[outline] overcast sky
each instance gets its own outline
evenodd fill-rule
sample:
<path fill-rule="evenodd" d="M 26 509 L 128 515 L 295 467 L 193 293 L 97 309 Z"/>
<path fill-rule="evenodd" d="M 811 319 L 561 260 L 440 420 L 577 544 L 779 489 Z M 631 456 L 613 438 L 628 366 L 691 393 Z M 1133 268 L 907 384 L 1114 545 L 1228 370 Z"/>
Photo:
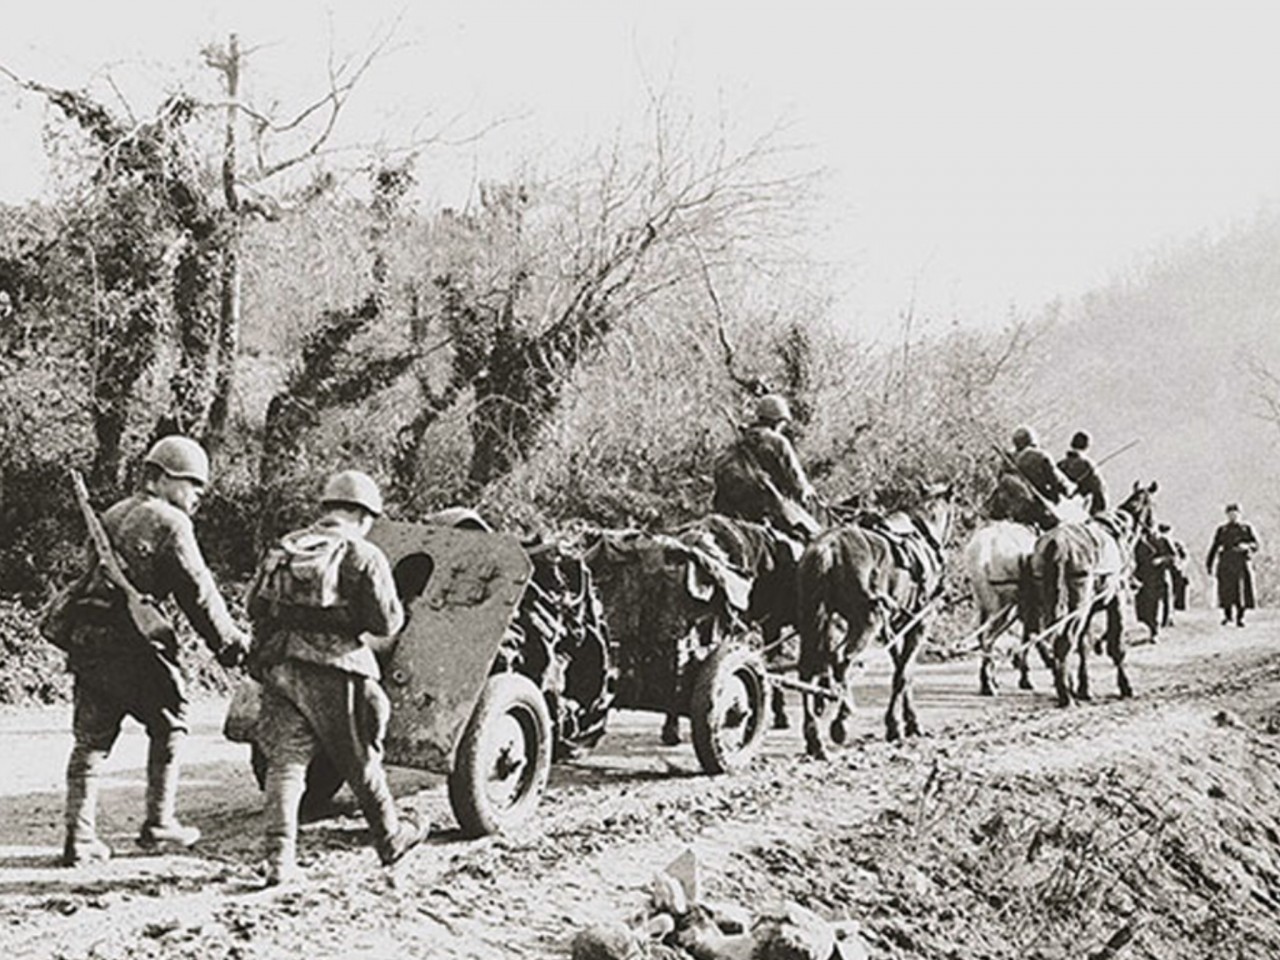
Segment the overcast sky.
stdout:
<path fill-rule="evenodd" d="M 0 37 L 0 62 L 24 76 L 81 87 L 108 64 L 132 99 L 199 73 L 198 46 L 236 29 L 247 44 L 267 43 L 250 81 L 285 98 L 315 87 L 333 29 L 339 49 L 359 49 L 403 9 L 398 36 L 407 45 L 380 65 L 353 106 L 351 135 L 411 121 L 429 109 L 479 125 L 499 117 L 520 117 L 472 146 L 427 156 L 424 177 L 440 199 L 457 204 L 473 179 L 501 176 L 522 160 L 549 166 L 608 139 L 642 108 L 646 84 L 671 89 L 709 123 L 723 117 L 742 132 L 790 120 L 788 139 L 807 146 L 804 163 L 829 169 L 824 210 L 834 229 L 821 240 L 821 253 L 838 265 L 847 292 L 840 307 L 864 322 L 897 315 L 914 298 L 918 311 L 942 320 L 991 322 L 1013 305 L 1030 312 L 1049 299 L 1081 293 L 1150 248 L 1239 221 L 1280 196 L 1280 132 L 1275 101 L 1280 82 L 1274 16 L 1265 4 L 890 2 L 881 3 L 552 0 L 442 0 L 414 5 L 386 2 L 67 2 L 9 5 Z M 0 200 L 21 200 L 41 191 L 40 102 L 0 85 Z"/>

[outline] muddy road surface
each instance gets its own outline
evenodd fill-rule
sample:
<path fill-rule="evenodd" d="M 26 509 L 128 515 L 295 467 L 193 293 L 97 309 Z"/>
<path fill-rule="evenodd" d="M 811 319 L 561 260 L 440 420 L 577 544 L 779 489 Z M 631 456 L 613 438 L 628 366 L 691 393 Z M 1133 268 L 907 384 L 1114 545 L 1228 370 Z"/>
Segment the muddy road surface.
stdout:
<path fill-rule="evenodd" d="M 537 821 L 515 835 L 470 841 L 458 837 L 440 778 L 393 767 L 392 784 L 402 803 L 432 818 L 438 832 L 394 870 L 381 869 L 345 790 L 331 813 L 306 825 L 300 842 L 305 881 L 291 888 L 263 889 L 257 870 L 261 847 L 261 802 L 244 747 L 220 738 L 223 702 L 199 703 L 185 757 L 180 810 L 205 836 L 187 856 L 150 856 L 133 845 L 142 810 L 146 739 L 131 725 L 114 751 L 100 802 L 100 831 L 118 855 L 108 863 L 68 871 L 54 865 L 62 837 L 62 775 L 70 744 L 68 707 L 12 710 L 0 715 L 0 958 L 557 957 L 580 927 L 601 920 L 626 920 L 642 906 L 651 875 L 688 847 L 699 857 L 707 894 L 749 907 L 789 897 L 832 919 L 856 918 L 874 957 L 1173 958 L 1280 957 L 1280 619 L 1263 612 L 1247 628 L 1221 627 L 1209 611 L 1188 612 L 1159 642 L 1130 649 L 1135 700 L 1118 701 L 1108 663 L 1093 659 L 1094 702 L 1060 711 L 1042 669 L 1034 693 L 1016 692 L 1014 674 L 1002 660 L 1000 697 L 978 697 L 976 659 L 921 665 L 916 674 L 917 701 L 926 736 L 901 746 L 881 741 L 889 665 L 883 650 L 870 651 L 857 688 L 860 701 L 851 742 L 824 764 L 805 759 L 797 729 L 770 733 L 762 757 L 743 775 L 702 777 L 689 744 L 661 747 L 657 715 L 619 711 L 598 749 L 555 769 Z"/>

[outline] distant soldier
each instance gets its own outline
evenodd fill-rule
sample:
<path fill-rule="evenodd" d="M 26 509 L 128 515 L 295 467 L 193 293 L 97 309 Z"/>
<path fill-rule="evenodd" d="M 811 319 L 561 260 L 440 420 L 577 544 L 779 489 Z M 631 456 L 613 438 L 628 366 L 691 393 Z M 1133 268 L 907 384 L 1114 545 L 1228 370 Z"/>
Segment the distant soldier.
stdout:
<path fill-rule="evenodd" d="M 782 430 L 792 418 L 787 402 L 780 396 L 771 394 L 760 398 L 756 405 L 754 421 L 742 429 L 736 441 L 717 461 L 715 468 L 715 488 L 713 508 L 716 512 L 755 522 L 768 522 L 781 530 L 808 538 L 816 534 L 821 528 L 810 512 L 816 503 L 816 494 L 790 441 Z"/>
<path fill-rule="evenodd" d="M 1231 623 L 1233 618 L 1237 626 L 1245 626 L 1245 610 L 1255 607 L 1254 586 L 1249 561 L 1252 554 L 1258 548 L 1258 541 L 1251 526 L 1241 521 L 1239 504 L 1231 503 L 1226 506 L 1227 522 L 1217 528 L 1206 562 L 1207 571 L 1212 575 L 1217 561 L 1217 591 L 1219 605 L 1223 611 L 1223 625 Z"/>
<path fill-rule="evenodd" d="M 1185 548 L 1172 537 L 1170 524 L 1162 522 L 1157 525 L 1157 531 L 1154 540 L 1156 554 L 1165 559 L 1166 575 L 1159 599 L 1158 612 L 1160 627 L 1168 627 L 1172 625 L 1172 611 L 1177 605 L 1177 598 L 1179 591 L 1185 592 L 1185 571 L 1184 567 L 1186 556 Z"/>
<path fill-rule="evenodd" d="M 1187 572 L 1188 552 L 1183 541 L 1172 535 L 1170 525 L 1162 522 L 1159 527 L 1161 533 L 1169 537 L 1169 541 L 1174 553 L 1174 560 L 1171 571 L 1172 611 L 1182 611 L 1186 609 L 1189 580 Z"/>
<path fill-rule="evenodd" d="M 404 612 L 386 555 L 365 538 L 383 507 L 380 490 L 368 475 L 351 469 L 329 477 L 322 496 L 323 515 L 314 525 L 284 536 L 263 558 L 249 593 L 248 608 L 255 627 L 251 671 L 263 684 L 257 739 L 266 756 L 266 831 L 268 886 L 286 883 L 299 877 L 296 855 L 299 809 L 309 763 L 321 750 L 354 791 L 371 829 L 378 854 L 384 865 L 395 863 L 428 835 L 428 825 L 397 811 L 382 764 L 383 744 L 391 704 L 379 683 L 379 666 L 364 634 L 387 638 L 402 629 Z"/>
<path fill-rule="evenodd" d="M 1072 437 L 1070 447 L 1065 456 L 1057 465 L 1062 474 L 1074 484 L 1076 494 L 1088 496 L 1087 508 L 1089 513 L 1095 515 L 1105 512 L 1107 508 L 1107 501 L 1105 485 L 1095 465 L 1085 452 L 1089 447 L 1090 439 L 1087 433 L 1078 430 Z"/>
<path fill-rule="evenodd" d="M 145 726 L 149 740 L 144 819 L 137 842 L 144 847 L 190 847 L 201 837 L 198 828 L 181 824 L 176 815 L 179 746 L 187 731 L 187 698 L 173 652 L 158 651 L 136 632 L 123 596 L 96 565 L 68 609 L 68 666 L 74 676 L 73 715 L 74 744 L 67 768 L 66 838 L 61 862 L 67 866 L 110 858 L 111 850 L 96 835 L 96 805 L 101 770 L 119 734 L 124 716 L 132 716 Z M 182 436 L 168 436 L 155 443 L 145 458 L 141 491 L 111 506 L 102 517 L 102 526 L 130 581 L 139 591 L 161 601 L 172 596 L 224 667 L 243 661 L 249 638 L 232 620 L 198 546 L 191 520 L 210 475 L 207 455 L 197 442 Z"/>

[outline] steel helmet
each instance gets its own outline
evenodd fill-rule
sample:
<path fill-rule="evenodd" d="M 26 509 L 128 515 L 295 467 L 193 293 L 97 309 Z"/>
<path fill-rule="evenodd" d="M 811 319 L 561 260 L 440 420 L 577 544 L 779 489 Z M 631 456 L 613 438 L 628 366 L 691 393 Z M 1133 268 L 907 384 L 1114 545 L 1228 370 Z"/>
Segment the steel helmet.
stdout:
<path fill-rule="evenodd" d="M 326 483 L 321 500 L 322 504 L 356 505 L 375 516 L 380 516 L 383 511 L 382 496 L 376 483 L 369 475 L 357 470 L 344 470 L 330 476 Z"/>
<path fill-rule="evenodd" d="M 782 396 L 775 394 L 770 394 L 762 397 L 757 401 L 755 412 L 757 421 L 765 423 L 772 423 L 792 420 L 788 404 Z"/>
<path fill-rule="evenodd" d="M 1030 427 L 1024 426 L 1020 426 L 1013 432 L 1012 439 L 1015 449 L 1020 450 L 1030 446 L 1036 445 L 1037 441 L 1036 435 Z"/>
<path fill-rule="evenodd" d="M 155 443 L 145 457 L 144 462 L 158 467 L 170 477 L 189 480 L 205 485 L 209 483 L 209 463 L 207 454 L 200 444 L 191 438 L 179 435 L 171 435 L 162 438 Z"/>

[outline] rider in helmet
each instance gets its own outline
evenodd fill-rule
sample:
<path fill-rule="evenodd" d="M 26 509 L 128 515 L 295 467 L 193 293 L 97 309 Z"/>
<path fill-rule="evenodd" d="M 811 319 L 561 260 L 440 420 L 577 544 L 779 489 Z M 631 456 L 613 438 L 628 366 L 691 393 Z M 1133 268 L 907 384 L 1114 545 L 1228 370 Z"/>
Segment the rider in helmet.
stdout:
<path fill-rule="evenodd" d="M 1038 446 L 1037 438 L 1031 427 L 1021 426 L 1014 431 L 1012 438 L 1014 449 L 1011 459 L 1017 473 L 1051 504 L 1056 504 L 1070 494 L 1071 484 L 1048 454 Z"/>
<path fill-rule="evenodd" d="M 814 535 L 820 528 L 810 511 L 816 503 L 816 494 L 784 429 L 792 419 L 789 406 L 784 398 L 774 393 L 759 398 L 756 404 L 754 421 L 742 429 L 733 446 L 716 463 L 713 509 L 717 512 L 756 522 L 768 521 L 781 529 L 807 537 Z"/>

